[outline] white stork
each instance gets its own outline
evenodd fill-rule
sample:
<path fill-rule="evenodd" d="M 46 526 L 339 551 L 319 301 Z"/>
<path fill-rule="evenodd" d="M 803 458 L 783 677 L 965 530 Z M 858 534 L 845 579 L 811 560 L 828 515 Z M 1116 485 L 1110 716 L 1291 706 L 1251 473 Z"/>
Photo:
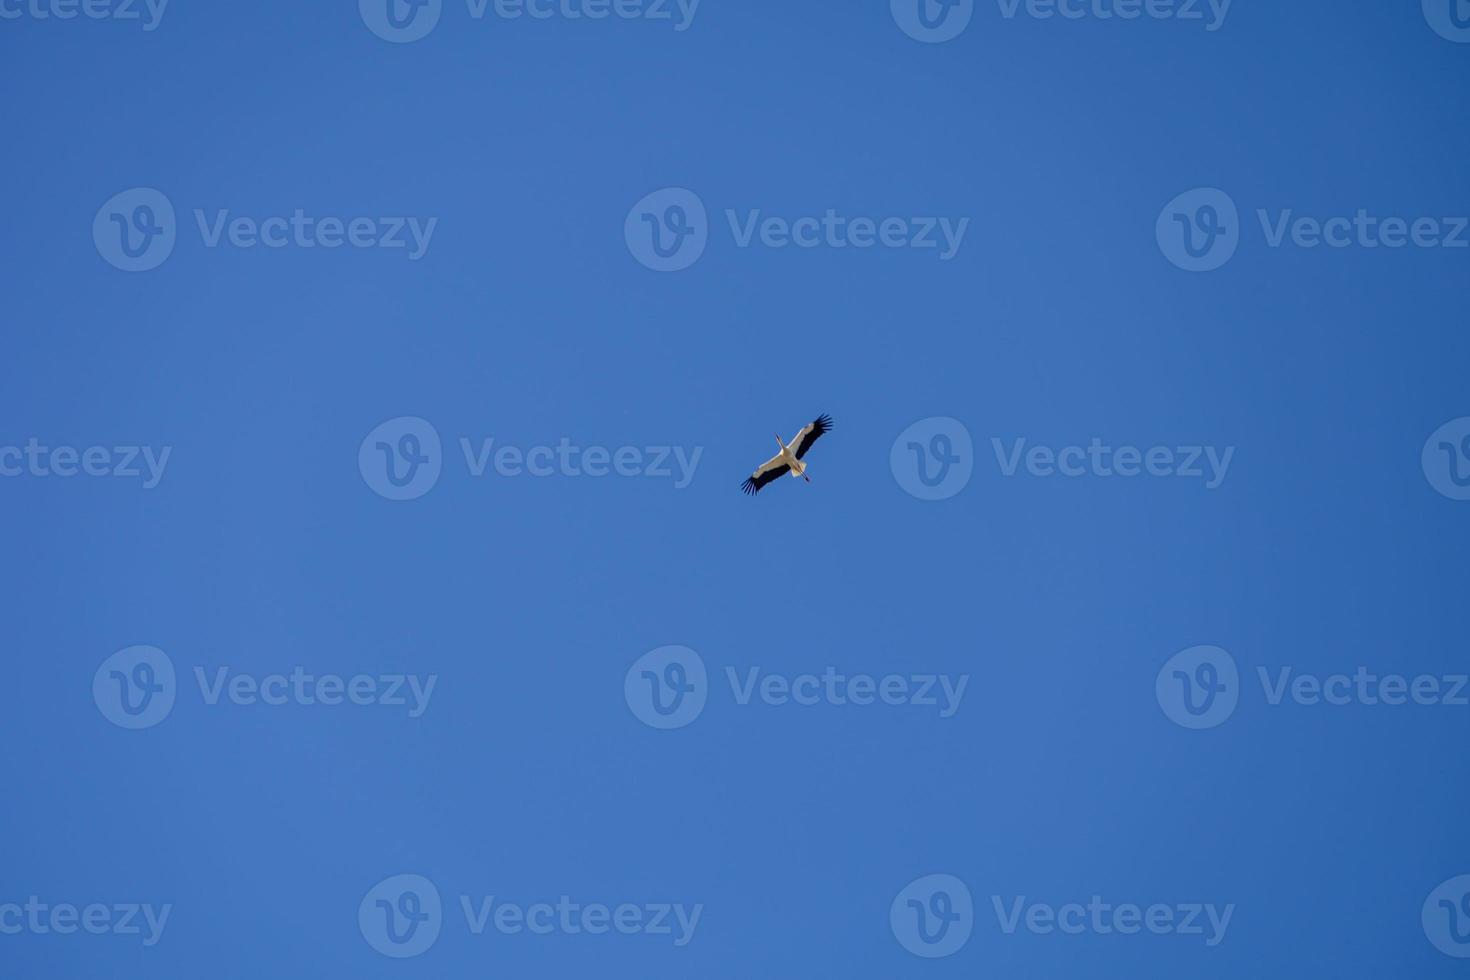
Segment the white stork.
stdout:
<path fill-rule="evenodd" d="M 783 444 L 779 435 L 775 436 L 779 449 L 777 454 L 760 465 L 751 476 L 744 481 L 741 488 L 743 492 L 753 495 L 768 484 L 788 473 L 793 477 L 800 477 L 810 483 L 810 479 L 806 474 L 807 465 L 801 461 L 815 441 L 833 427 L 831 417 L 824 414 L 803 427 L 789 443 Z"/>

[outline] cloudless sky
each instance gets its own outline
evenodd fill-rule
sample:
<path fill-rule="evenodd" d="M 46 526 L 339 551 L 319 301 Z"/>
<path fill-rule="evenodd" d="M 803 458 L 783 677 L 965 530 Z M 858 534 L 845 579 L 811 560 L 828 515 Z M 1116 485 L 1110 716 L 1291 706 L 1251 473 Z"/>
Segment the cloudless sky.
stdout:
<path fill-rule="evenodd" d="M 1470 213 L 1470 48 L 1431 31 L 1419 3 L 1235 2 L 1220 30 L 1178 20 L 1039 19 L 980 1 L 961 35 L 933 45 L 906 36 L 886 4 L 703 0 L 691 21 L 473 18 L 454 0 L 425 39 L 394 45 L 371 33 L 353 2 L 227 4 L 172 0 L 156 30 L 119 20 L 0 19 L 5 220 L 0 223 L 0 446 L 172 447 L 163 479 L 0 477 L 7 682 L 0 686 L 0 902 L 173 904 L 157 946 L 125 936 L 0 935 L 0 974 L 22 978 L 604 976 L 629 977 L 1451 977 L 1464 969 L 1427 939 L 1419 911 L 1432 888 L 1469 870 L 1462 707 L 1269 704 L 1256 672 L 1463 674 L 1470 504 L 1434 492 L 1419 459 L 1430 432 L 1470 412 L 1465 293 L 1470 250 L 1269 247 L 1255 215 L 1446 217 Z M 692 943 L 648 935 L 471 935 L 458 899 L 703 904 Z M 991 896 L 1060 905 L 1096 895 L 1111 903 L 1235 905 L 1223 943 L 1192 936 L 1003 933 Z M 263 676 L 300 667 L 313 674 L 438 675 L 424 715 L 389 706 L 207 704 L 193 669 Z M 991 443 L 1084 447 L 1095 436 L 1112 445 L 1235 447 L 1226 479 L 1004 476 Z M 738 247 L 724 215 L 821 216 L 970 219 L 960 250 Z M 789 676 L 840 673 L 969 675 L 956 715 L 914 705 L 738 704 L 725 668 Z M 205 247 L 193 211 L 210 215 L 438 219 L 427 250 Z M 459 439 L 516 446 L 699 447 L 694 478 L 471 475 Z M 431 879 L 446 903 L 441 938 L 418 958 L 381 957 L 358 930 L 358 903 L 381 880 L 407 872 Z M 1203 643 L 1227 649 L 1241 669 L 1240 706 L 1219 728 L 1187 731 L 1161 711 L 1154 679 L 1171 655 Z M 177 704 L 158 726 L 132 732 L 110 723 L 92 697 L 93 674 L 112 653 L 139 643 L 164 650 L 178 671 Z M 1240 209 L 1239 252 L 1216 272 L 1185 273 L 1161 253 L 1154 222 L 1176 194 L 1220 187 Z M 954 874 L 975 896 L 973 938 L 949 958 L 914 958 L 889 928 L 889 905 L 909 881 Z M 696 650 L 710 673 L 705 711 L 674 732 L 645 726 L 624 699 L 624 677 L 638 657 L 670 643 Z M 105 201 L 138 186 L 160 190 L 177 210 L 175 251 L 154 271 L 123 273 L 101 256 L 91 229 Z M 973 478 L 948 500 L 918 500 L 895 479 L 889 449 L 907 426 L 935 415 L 958 419 L 974 440 Z M 708 248 L 682 272 L 645 269 L 623 238 L 630 207 L 669 186 L 692 190 L 708 210 Z M 422 417 L 442 438 L 438 484 L 417 500 L 385 500 L 358 469 L 360 443 L 380 422 Z M 812 477 L 743 497 L 738 485 L 784 436 L 824 411 L 837 423 L 808 456 Z"/>

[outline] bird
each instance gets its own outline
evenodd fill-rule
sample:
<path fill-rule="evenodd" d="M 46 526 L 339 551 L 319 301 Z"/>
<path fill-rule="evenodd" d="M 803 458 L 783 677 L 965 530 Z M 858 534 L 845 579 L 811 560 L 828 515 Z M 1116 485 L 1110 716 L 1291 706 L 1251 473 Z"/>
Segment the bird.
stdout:
<path fill-rule="evenodd" d="M 789 443 L 783 443 L 779 434 L 775 436 L 779 449 L 777 454 L 760 465 L 741 485 L 742 492 L 753 495 L 768 484 L 789 473 L 793 477 L 799 477 L 810 483 L 810 477 L 806 475 L 807 465 L 801 461 L 816 440 L 832 429 L 832 420 L 829 415 L 823 414 L 802 428 Z"/>

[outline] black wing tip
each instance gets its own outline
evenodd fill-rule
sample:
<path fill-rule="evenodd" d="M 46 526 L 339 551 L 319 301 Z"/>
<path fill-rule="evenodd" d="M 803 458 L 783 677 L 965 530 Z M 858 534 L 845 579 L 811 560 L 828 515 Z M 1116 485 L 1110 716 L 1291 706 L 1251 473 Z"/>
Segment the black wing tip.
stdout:
<path fill-rule="evenodd" d="M 741 488 L 742 492 L 751 495 L 755 495 L 759 489 L 753 477 L 747 479 L 742 483 Z"/>
<path fill-rule="evenodd" d="M 833 422 L 830 415 L 824 413 L 815 420 L 814 424 L 821 433 L 829 430 L 833 427 Z"/>

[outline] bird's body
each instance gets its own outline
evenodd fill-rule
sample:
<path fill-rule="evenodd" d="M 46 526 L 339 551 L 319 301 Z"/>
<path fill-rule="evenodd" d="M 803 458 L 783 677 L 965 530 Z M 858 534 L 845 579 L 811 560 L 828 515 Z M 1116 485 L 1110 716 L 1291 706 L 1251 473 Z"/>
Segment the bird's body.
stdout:
<path fill-rule="evenodd" d="M 776 436 L 779 449 L 777 454 L 763 463 L 742 485 L 742 491 L 753 495 L 766 485 L 784 475 L 801 478 L 810 483 L 810 478 L 806 473 L 808 466 L 802 460 L 815 440 L 832 428 L 832 419 L 824 414 L 801 429 L 789 443 L 783 443 L 780 437 Z"/>

